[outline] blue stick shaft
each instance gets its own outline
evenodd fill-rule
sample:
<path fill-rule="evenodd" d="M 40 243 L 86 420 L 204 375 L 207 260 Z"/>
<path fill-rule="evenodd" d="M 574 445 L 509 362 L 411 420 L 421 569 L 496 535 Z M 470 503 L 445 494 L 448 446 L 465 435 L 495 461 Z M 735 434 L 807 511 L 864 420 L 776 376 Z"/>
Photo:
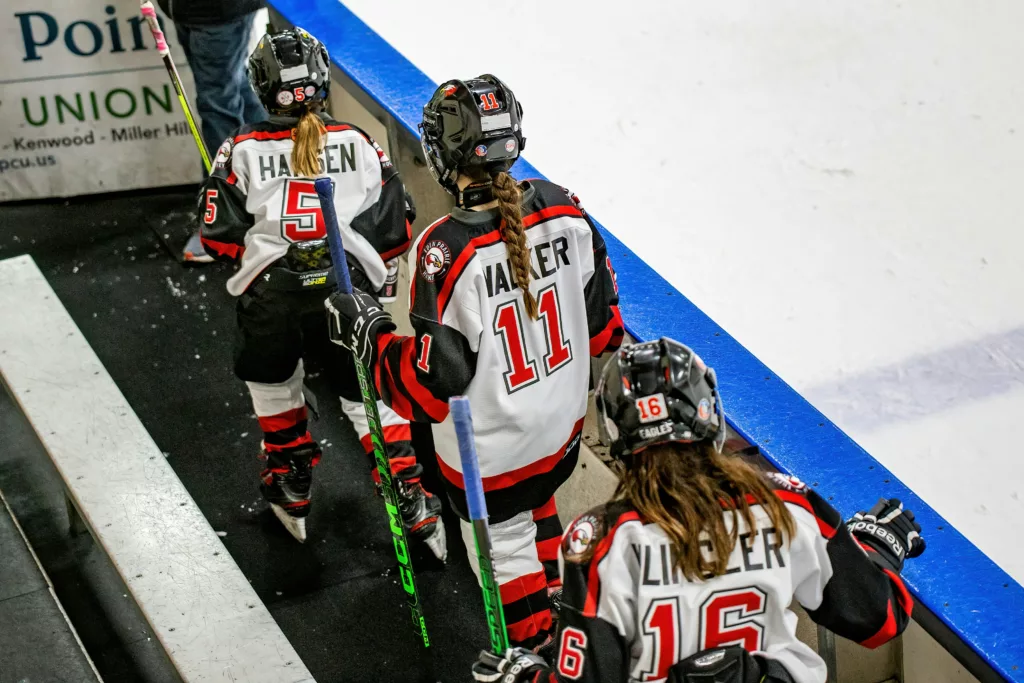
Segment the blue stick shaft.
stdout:
<path fill-rule="evenodd" d="M 449 402 L 458 442 L 469 515 L 472 520 L 487 520 L 488 517 L 483 487 L 475 445 L 471 411 L 469 401 L 466 397 L 451 397 Z"/>
<path fill-rule="evenodd" d="M 333 181 L 327 177 L 314 180 L 314 186 L 320 201 L 323 216 L 326 228 L 327 237 L 339 291 L 346 294 L 351 294 L 353 290 L 346 260 L 344 247 L 333 199 Z"/>

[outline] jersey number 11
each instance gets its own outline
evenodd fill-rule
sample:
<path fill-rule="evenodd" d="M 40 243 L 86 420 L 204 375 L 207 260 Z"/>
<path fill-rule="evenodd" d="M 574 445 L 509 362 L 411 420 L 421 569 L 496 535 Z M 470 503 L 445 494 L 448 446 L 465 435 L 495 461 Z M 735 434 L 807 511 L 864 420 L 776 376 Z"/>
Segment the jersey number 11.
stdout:
<path fill-rule="evenodd" d="M 537 352 L 529 350 L 523 330 L 523 317 L 520 311 L 520 300 L 516 299 L 497 306 L 493 322 L 494 333 L 501 338 L 508 370 L 503 374 L 506 388 L 509 394 L 538 382 L 540 378 L 536 360 Z M 572 361 L 572 343 L 565 336 L 562 323 L 561 308 L 556 284 L 552 284 L 541 291 L 538 296 L 539 319 L 528 323 L 543 325 L 547 351 L 543 356 L 543 370 L 548 377 Z"/>

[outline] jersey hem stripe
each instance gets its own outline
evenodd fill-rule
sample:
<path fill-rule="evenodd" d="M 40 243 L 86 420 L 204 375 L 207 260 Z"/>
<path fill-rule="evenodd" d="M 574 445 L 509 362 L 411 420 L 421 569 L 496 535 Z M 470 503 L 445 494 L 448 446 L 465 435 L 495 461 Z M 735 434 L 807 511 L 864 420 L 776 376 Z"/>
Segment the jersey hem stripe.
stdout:
<path fill-rule="evenodd" d="M 544 474 L 554 469 L 565 455 L 568 447 L 576 438 L 582 430 L 584 418 L 580 418 L 575 424 L 569 437 L 560 449 L 555 453 L 535 461 L 521 468 L 500 474 L 482 478 L 484 491 L 492 491 L 510 487 L 533 476 Z M 439 469 L 447 481 L 461 490 L 465 491 L 465 484 L 462 474 L 446 463 L 442 458 L 438 458 Z"/>

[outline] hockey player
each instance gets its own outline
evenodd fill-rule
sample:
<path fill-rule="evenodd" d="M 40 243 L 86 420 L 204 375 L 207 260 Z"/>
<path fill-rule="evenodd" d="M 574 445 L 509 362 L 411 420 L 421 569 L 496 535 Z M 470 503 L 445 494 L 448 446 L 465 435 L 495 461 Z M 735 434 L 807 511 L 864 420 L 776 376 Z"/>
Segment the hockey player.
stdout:
<path fill-rule="evenodd" d="M 561 549 L 564 589 L 557 653 L 550 664 L 534 652 L 512 648 L 502 657 L 483 651 L 473 669 L 475 680 L 492 683 L 524 681 L 606 683 L 644 681 L 742 683 L 824 683 L 826 666 L 817 654 L 795 637 L 797 618 L 787 607 L 796 599 L 818 625 L 873 648 L 900 634 L 909 622 L 913 601 L 899 575 L 906 557 L 918 556 L 926 547 L 912 513 L 895 500 L 883 500 L 845 523 L 824 499 L 791 476 L 762 473 L 738 457 L 723 453 L 725 422 L 714 373 L 687 347 L 668 339 L 626 347 L 608 361 L 596 390 L 600 419 L 614 456 L 624 465 L 620 484 L 613 500 L 580 516 L 565 533 Z"/>
<path fill-rule="evenodd" d="M 270 114 L 269 121 L 242 127 L 220 147 L 212 174 L 200 192 L 199 212 L 203 244 L 210 254 L 239 262 L 238 270 L 228 282 L 228 291 L 236 296 L 239 336 L 234 365 L 237 376 L 247 382 L 264 436 L 262 446 L 268 464 L 261 474 L 263 494 L 288 530 L 301 541 L 305 538 L 305 519 L 310 509 L 311 472 L 322 452 L 308 430 L 303 385 L 303 356 L 326 348 L 328 371 L 342 396 L 342 407 L 369 451 L 369 432 L 350 354 L 328 342 L 322 303 L 334 279 L 323 219 L 312 179 L 323 174 L 333 179 L 336 188 L 334 200 L 353 280 L 375 297 L 385 286 L 390 271 L 386 263 L 406 252 L 410 241 L 411 205 L 391 161 L 371 138 L 351 124 L 337 123 L 322 111 L 330 86 L 330 64 L 326 48 L 305 30 L 295 29 L 264 36 L 249 59 L 249 74 L 253 89 Z M 408 422 L 380 404 L 384 432 L 403 502 L 402 515 L 414 535 L 443 549 L 443 525 L 436 523 L 441 501 L 422 490 L 412 451 Z"/>
<path fill-rule="evenodd" d="M 472 80 L 444 82 L 423 109 L 422 148 L 435 179 L 456 198 L 456 207 L 418 237 L 410 255 L 412 337 L 396 336 L 391 318 L 367 294 L 333 295 L 328 303 L 333 336 L 369 364 L 381 396 L 400 416 L 432 424 L 440 471 L 454 509 L 465 521 L 467 514 L 458 448 L 447 400 L 463 393 L 472 401 L 479 461 L 490 517 L 495 566 L 511 641 L 532 647 L 549 639 L 552 625 L 549 592 L 558 589 L 557 552 L 561 529 L 552 495 L 576 466 L 590 377 L 590 357 L 618 347 L 623 334 L 613 274 L 603 240 L 572 193 L 543 179 L 517 183 L 507 172 L 525 144 L 521 123 L 522 110 L 511 90 L 497 78 L 487 75 Z M 467 548 L 473 548 L 471 525 L 462 523 Z M 477 572 L 475 552 L 469 556 Z"/>

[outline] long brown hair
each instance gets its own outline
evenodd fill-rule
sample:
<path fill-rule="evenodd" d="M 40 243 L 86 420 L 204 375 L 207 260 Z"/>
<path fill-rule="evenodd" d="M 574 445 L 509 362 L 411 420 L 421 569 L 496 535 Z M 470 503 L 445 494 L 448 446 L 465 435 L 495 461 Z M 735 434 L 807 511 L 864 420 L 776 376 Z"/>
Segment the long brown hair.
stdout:
<path fill-rule="evenodd" d="M 501 171 L 491 175 L 494 196 L 497 201 L 502 220 L 499 228 L 502 240 L 505 244 L 516 282 L 522 291 L 527 314 L 533 320 L 538 319 L 538 305 L 535 297 L 530 290 L 531 272 L 531 258 L 526 239 L 525 230 L 522 220 L 521 200 L 522 196 L 518 183 L 507 172 Z"/>
<path fill-rule="evenodd" d="M 737 456 L 718 452 L 709 441 L 689 444 L 675 442 L 656 445 L 632 456 L 627 460 L 615 497 L 629 502 L 645 522 L 657 524 L 669 537 L 677 566 L 688 580 L 701 580 L 724 574 L 739 535 L 739 521 L 741 516 L 751 530 L 756 529 L 751 501 L 761 505 L 773 525 L 787 543 L 795 535 L 795 522 L 781 499 L 773 493 L 762 474 L 752 465 Z M 702 533 L 707 534 L 713 550 L 705 557 L 700 544 Z M 731 511 L 731 528 L 726 523 L 725 510 Z"/>
<path fill-rule="evenodd" d="M 323 138 L 327 131 L 325 125 L 319 115 L 320 107 L 318 103 L 304 111 L 296 125 L 292 130 L 293 148 L 291 154 L 291 164 L 293 176 L 315 177 L 321 173 L 320 159 L 319 159 Z"/>

